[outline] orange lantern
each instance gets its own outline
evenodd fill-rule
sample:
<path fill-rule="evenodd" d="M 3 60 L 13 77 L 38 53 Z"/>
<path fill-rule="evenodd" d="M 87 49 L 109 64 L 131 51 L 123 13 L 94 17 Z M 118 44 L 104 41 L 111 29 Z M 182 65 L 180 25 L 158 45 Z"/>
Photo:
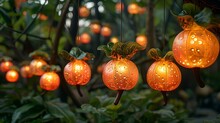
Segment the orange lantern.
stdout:
<path fill-rule="evenodd" d="M 95 23 L 91 23 L 90 26 L 91 29 L 93 33 L 97 34 L 100 33 L 101 27 L 99 23 L 97 22 L 93 22 Z"/>
<path fill-rule="evenodd" d="M 108 62 L 105 66 L 102 72 L 102 78 L 104 83 L 109 89 L 118 91 L 117 96 L 114 102 L 115 105 L 117 105 L 120 99 L 123 92 L 123 91 L 132 89 L 137 84 L 139 75 L 137 66 L 131 61 L 129 59 L 142 47 L 135 42 L 128 42 L 122 43 L 124 42 L 119 42 L 115 44 L 110 43 L 106 45 L 107 46 L 103 45 L 98 47 L 98 50 L 104 50 L 107 56 L 113 58 L 113 59 Z M 133 47 L 131 48 L 130 46 L 132 45 Z"/>
<path fill-rule="evenodd" d="M 15 5 L 16 9 L 20 9 L 21 4 L 24 2 L 26 2 L 26 0 L 13 0 L 15 1 Z"/>
<path fill-rule="evenodd" d="M 98 73 L 102 73 L 104 68 L 105 68 L 106 63 L 104 63 L 102 64 L 97 67 L 97 71 Z"/>
<path fill-rule="evenodd" d="M 136 3 L 132 3 L 128 5 L 128 12 L 131 14 L 138 14 L 139 12 L 139 7 Z"/>
<path fill-rule="evenodd" d="M 136 42 L 144 48 L 142 49 L 145 49 L 147 45 L 148 41 L 147 43 L 147 37 L 144 35 L 140 35 L 136 37 Z"/>
<path fill-rule="evenodd" d="M 131 89 L 137 84 L 138 80 L 138 70 L 135 64 L 131 61 L 127 59 L 123 58 L 119 59 L 114 59 L 110 61 L 106 64 L 102 74 L 103 81 L 106 86 L 112 90 L 129 90 Z"/>
<path fill-rule="evenodd" d="M 45 90 L 50 91 L 56 90 L 59 86 L 60 82 L 60 78 L 57 73 L 53 72 L 47 72 L 43 74 L 40 79 L 40 87 Z"/>
<path fill-rule="evenodd" d="M 79 39 L 81 43 L 86 44 L 90 43 L 91 39 L 90 35 L 87 33 L 83 33 L 80 35 L 80 39 Z"/>
<path fill-rule="evenodd" d="M 18 80 L 19 76 L 18 72 L 15 70 L 9 70 L 6 74 L 6 80 L 9 82 L 16 82 Z"/>
<path fill-rule="evenodd" d="M 112 32 L 109 26 L 103 26 L 101 30 L 101 35 L 105 37 L 109 37 L 110 36 Z"/>
<path fill-rule="evenodd" d="M 114 44 L 118 42 L 119 41 L 117 37 L 112 37 L 110 40 L 110 42 L 114 43 Z"/>
<path fill-rule="evenodd" d="M 0 70 L 3 72 L 5 72 L 9 71 L 11 66 L 13 66 L 13 63 L 10 61 L 3 61 L 0 66 Z"/>
<path fill-rule="evenodd" d="M 76 59 L 72 61 L 67 64 L 64 69 L 64 77 L 67 82 L 69 83 L 67 84 L 74 85 L 84 85 L 88 83 L 91 77 L 91 70 L 89 66 L 85 61 L 81 60 L 78 60 Z"/>
<path fill-rule="evenodd" d="M 123 11 L 124 9 L 124 4 L 120 2 L 118 2 L 118 4 L 117 2 L 115 6 L 116 12 L 118 12 L 119 13 Z"/>
<path fill-rule="evenodd" d="M 217 58 L 219 53 L 219 43 L 215 35 L 206 29 L 198 25 L 194 22 L 191 28 L 189 28 L 185 29 L 176 36 L 174 40 L 172 50 L 173 48 L 174 57 L 177 62 L 182 66 L 188 68 L 205 68 L 213 64 Z"/>
<path fill-rule="evenodd" d="M 162 60 L 156 61 L 152 64 L 148 70 L 147 74 L 146 76 L 148 85 L 153 89 L 160 91 L 171 91 L 177 88 L 179 85 L 181 81 L 181 73 L 178 67 L 174 63 L 170 61 L 166 61 L 165 59 L 160 59 Z"/>
<path fill-rule="evenodd" d="M 139 11 L 138 14 L 142 14 L 146 13 L 147 8 L 145 7 L 139 7 Z"/>
<path fill-rule="evenodd" d="M 46 14 L 39 13 L 38 16 L 39 20 L 40 20 L 44 21 L 48 19 L 48 16 L 44 15 Z"/>
<path fill-rule="evenodd" d="M 21 67 L 20 72 L 22 77 L 25 78 L 31 78 L 33 75 L 31 69 L 29 65 L 25 65 Z"/>
<path fill-rule="evenodd" d="M 84 18 L 89 16 L 90 14 L 90 13 L 89 9 L 85 6 L 81 6 L 79 9 L 79 16 Z"/>
<path fill-rule="evenodd" d="M 166 95 L 164 94 L 168 91 L 171 91 L 175 89 L 180 85 L 181 79 L 181 73 L 178 67 L 172 62 L 173 56 L 172 50 L 166 54 L 164 58 L 161 58 L 158 54 L 158 50 L 154 49 L 150 49 L 152 50 L 149 50 L 148 55 L 156 60 L 149 68 L 147 73 L 146 76 L 147 82 L 150 87 L 155 90 L 161 91 L 163 93 L 164 97 L 165 105 L 167 102 Z"/>
<path fill-rule="evenodd" d="M 40 76 L 44 74 L 45 73 L 42 69 L 42 66 L 47 65 L 47 64 L 43 59 L 39 58 L 32 60 L 30 64 L 30 67 L 33 75 Z"/>
<path fill-rule="evenodd" d="M 67 83 L 71 85 L 75 85 L 80 96 L 82 96 L 82 94 L 80 90 L 80 86 L 85 85 L 90 81 L 91 75 L 91 69 L 89 65 L 85 62 L 85 60 L 89 60 L 94 58 L 94 55 L 90 54 L 92 53 L 87 53 L 83 51 L 77 47 L 73 47 L 69 53 L 65 51 L 62 51 L 60 54 L 62 57 L 70 61 L 64 68 L 63 75 L 64 73 L 64 77 Z"/>

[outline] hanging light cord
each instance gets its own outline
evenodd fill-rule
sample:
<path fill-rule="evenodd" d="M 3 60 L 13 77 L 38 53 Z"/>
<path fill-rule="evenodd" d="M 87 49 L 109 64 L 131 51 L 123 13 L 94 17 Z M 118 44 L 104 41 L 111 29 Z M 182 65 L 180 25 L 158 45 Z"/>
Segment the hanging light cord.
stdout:
<path fill-rule="evenodd" d="M 120 29 L 121 27 L 120 31 L 121 35 L 121 43 L 122 41 L 122 11 L 123 13 L 122 9 L 123 5 L 122 0 L 121 1 L 121 24 Z"/>
<path fill-rule="evenodd" d="M 164 10 L 164 18 L 163 22 L 164 20 L 163 33 L 164 33 L 163 35 L 164 45 L 165 43 L 165 38 L 166 28 L 165 30 L 166 26 L 166 7 L 165 0 L 163 0 L 164 4 L 163 6 Z"/>

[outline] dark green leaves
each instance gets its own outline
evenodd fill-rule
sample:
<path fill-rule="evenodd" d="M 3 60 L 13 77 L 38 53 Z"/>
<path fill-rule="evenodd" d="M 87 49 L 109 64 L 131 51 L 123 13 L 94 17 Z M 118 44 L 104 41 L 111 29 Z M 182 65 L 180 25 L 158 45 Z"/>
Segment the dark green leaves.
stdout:
<path fill-rule="evenodd" d="M 36 58 L 41 58 L 45 60 L 49 60 L 50 59 L 49 55 L 45 52 L 40 50 L 36 50 L 36 51 L 30 53 L 29 56 L 29 57 Z"/>
<path fill-rule="evenodd" d="M 107 56 L 112 58 L 116 58 L 120 57 L 130 59 L 138 50 L 142 50 L 143 48 L 142 46 L 135 42 L 118 42 L 114 44 L 112 43 L 108 43 L 107 46 L 103 45 L 99 46 L 98 49 L 99 50 L 103 50 L 106 54 Z"/>
<path fill-rule="evenodd" d="M 112 48 L 114 44 L 115 43 L 110 42 L 106 45 L 102 45 L 97 48 L 97 50 L 101 50 L 104 51 L 107 57 L 111 57 L 112 53 L 111 55 L 112 51 Z"/>
<path fill-rule="evenodd" d="M 71 61 L 75 59 L 77 59 L 82 60 L 80 59 L 85 60 L 90 60 L 94 58 L 95 57 L 92 53 L 88 53 L 83 51 L 79 48 L 78 47 L 74 47 L 70 50 L 69 54 L 68 52 L 64 50 L 60 52 L 59 53 L 60 56 L 67 60 Z"/>
<path fill-rule="evenodd" d="M 204 8 L 201 12 L 195 15 L 194 18 L 197 24 L 204 26 L 207 26 L 211 21 L 212 12 L 211 9 L 207 8 Z"/>
<path fill-rule="evenodd" d="M 151 48 L 148 52 L 147 54 L 149 58 L 150 57 L 155 60 L 160 60 L 161 58 L 161 53 L 160 49 L 155 48 Z"/>

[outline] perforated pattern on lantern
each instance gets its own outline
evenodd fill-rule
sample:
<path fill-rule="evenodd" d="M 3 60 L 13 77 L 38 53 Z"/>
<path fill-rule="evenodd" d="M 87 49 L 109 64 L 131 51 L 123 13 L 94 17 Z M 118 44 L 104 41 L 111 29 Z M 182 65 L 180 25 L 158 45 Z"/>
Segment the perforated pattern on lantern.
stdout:
<path fill-rule="evenodd" d="M 219 52 L 219 44 L 217 38 L 209 31 L 195 24 L 191 30 L 185 30 L 179 33 L 176 37 L 173 43 L 173 49 L 174 57 L 179 64 L 184 67 L 188 68 L 192 68 L 196 67 L 203 68 L 210 66 L 212 64 L 213 64 L 217 57 Z"/>
<path fill-rule="evenodd" d="M 121 59 L 117 60 L 112 60 L 108 62 L 105 66 L 105 67 L 103 71 L 102 77 L 105 85 L 109 88 L 113 90 L 129 90 L 133 88 L 136 84 L 138 80 L 138 70 L 135 64 L 129 60 L 125 59 Z"/>
<path fill-rule="evenodd" d="M 150 87 L 156 90 L 163 91 L 171 91 L 177 88 L 179 85 L 181 81 L 181 74 L 179 68 L 173 63 L 169 61 L 168 61 L 160 60 L 162 61 L 157 61 L 152 64 L 149 69 L 147 73 L 147 82 Z"/>
<path fill-rule="evenodd" d="M 31 69 L 29 65 L 28 65 L 21 67 L 20 72 L 22 77 L 25 78 L 31 78 L 33 75 L 31 71 Z"/>
<path fill-rule="evenodd" d="M 31 61 L 30 66 L 31 70 L 34 76 L 35 75 L 40 76 L 44 74 L 44 71 L 42 70 L 42 66 L 47 65 L 47 64 L 44 60 L 40 59 L 35 59 Z"/>
<path fill-rule="evenodd" d="M 84 85 L 88 83 L 91 77 L 91 70 L 88 64 L 85 62 L 81 60 L 75 60 L 70 62 L 65 66 L 64 71 L 64 76 L 66 81 L 71 85 Z"/>
<path fill-rule="evenodd" d="M 40 79 L 40 87 L 45 90 L 51 91 L 57 89 L 58 88 L 60 83 L 60 79 L 58 75 L 54 72 L 47 72 L 43 74 Z"/>

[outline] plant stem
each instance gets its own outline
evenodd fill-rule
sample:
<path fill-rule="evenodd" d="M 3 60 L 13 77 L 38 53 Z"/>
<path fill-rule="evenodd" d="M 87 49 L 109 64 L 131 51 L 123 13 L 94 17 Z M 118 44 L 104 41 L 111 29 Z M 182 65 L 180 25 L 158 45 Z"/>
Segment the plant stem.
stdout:
<path fill-rule="evenodd" d="M 163 96 L 164 102 L 164 106 L 166 106 L 168 101 L 167 92 L 165 91 L 161 91 L 161 92 Z"/>
<path fill-rule="evenodd" d="M 202 89 L 205 85 L 200 76 L 200 71 L 199 73 L 200 68 L 194 68 L 192 69 L 197 81 L 198 84 Z"/>
<path fill-rule="evenodd" d="M 77 91 L 81 98 L 82 96 L 83 98 L 83 95 L 80 89 L 80 85 L 76 85 L 76 87 Z"/>
<path fill-rule="evenodd" d="M 64 27 L 66 19 L 66 14 L 67 16 L 69 6 L 71 2 L 71 0 L 67 0 L 64 6 L 64 7 L 63 11 L 61 15 L 61 19 L 59 23 L 58 24 L 58 25 L 55 38 L 54 41 L 54 43 L 52 53 L 51 59 L 50 63 L 53 64 L 57 63 L 56 62 L 56 61 L 58 54 L 58 47 L 60 38 L 62 34 L 62 31 Z"/>
<path fill-rule="evenodd" d="M 114 101 L 114 105 L 117 105 L 119 102 L 124 90 L 118 90 L 117 96 L 116 97 Z"/>

